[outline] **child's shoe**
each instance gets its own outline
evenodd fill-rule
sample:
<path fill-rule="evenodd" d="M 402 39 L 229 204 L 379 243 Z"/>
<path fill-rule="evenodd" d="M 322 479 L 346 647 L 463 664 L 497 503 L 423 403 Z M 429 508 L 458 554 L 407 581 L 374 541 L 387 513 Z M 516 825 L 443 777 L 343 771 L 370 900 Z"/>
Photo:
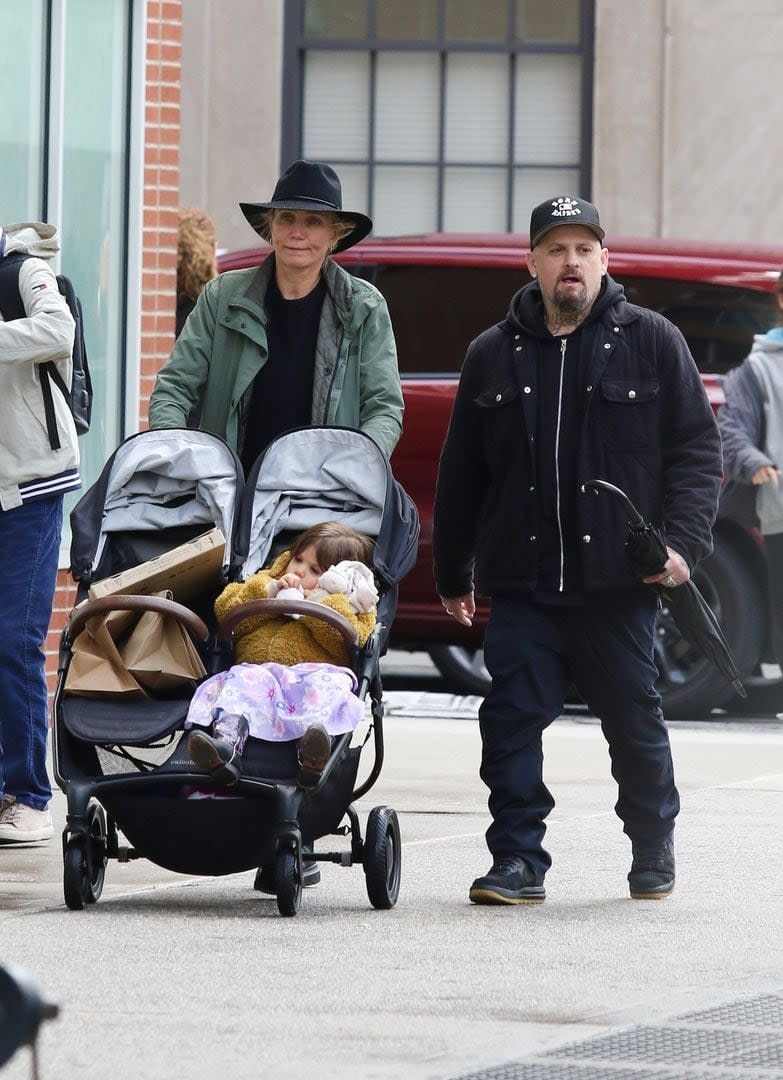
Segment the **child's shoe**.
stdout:
<path fill-rule="evenodd" d="M 249 724 L 246 716 L 223 713 L 212 725 L 213 736 L 199 729 L 191 731 L 188 737 L 187 746 L 189 756 L 196 765 L 220 782 L 228 786 L 236 784 L 241 773 L 241 755 L 249 732 Z"/>
<path fill-rule="evenodd" d="M 318 782 L 331 753 L 331 737 L 325 727 L 319 723 L 314 723 L 307 728 L 300 741 L 299 752 L 300 771 L 298 777 L 299 786 L 308 787 L 315 786 Z"/>

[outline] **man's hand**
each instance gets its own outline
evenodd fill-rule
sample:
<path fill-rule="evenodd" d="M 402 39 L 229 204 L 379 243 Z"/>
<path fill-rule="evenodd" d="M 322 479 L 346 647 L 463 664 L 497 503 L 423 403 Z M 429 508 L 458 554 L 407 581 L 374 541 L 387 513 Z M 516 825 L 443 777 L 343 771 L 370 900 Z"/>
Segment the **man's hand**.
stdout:
<path fill-rule="evenodd" d="M 472 626 L 472 620 L 475 613 L 475 604 L 474 593 L 472 592 L 458 597 L 446 598 L 441 596 L 441 602 L 446 611 L 460 623 L 468 627 Z"/>
<path fill-rule="evenodd" d="M 690 576 L 689 568 L 681 556 L 667 546 L 668 558 L 663 571 L 656 575 L 646 577 L 642 579 L 644 583 L 653 584 L 660 584 L 671 588 L 683 584 L 689 580 Z"/>
<path fill-rule="evenodd" d="M 771 482 L 774 486 L 778 486 L 781 471 L 773 465 L 765 465 L 756 470 L 752 477 L 752 485 L 759 485 Z"/>

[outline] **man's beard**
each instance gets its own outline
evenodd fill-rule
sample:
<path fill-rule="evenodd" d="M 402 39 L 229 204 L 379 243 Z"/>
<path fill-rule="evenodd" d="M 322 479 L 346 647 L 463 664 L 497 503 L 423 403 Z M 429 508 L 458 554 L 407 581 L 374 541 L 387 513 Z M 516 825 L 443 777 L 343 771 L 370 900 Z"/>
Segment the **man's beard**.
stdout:
<path fill-rule="evenodd" d="M 589 306 L 589 300 L 587 287 L 585 283 L 581 283 L 581 288 L 578 292 L 569 294 L 564 296 L 559 290 L 558 286 L 555 287 L 553 302 L 553 307 L 558 314 L 565 316 L 577 315 Z"/>

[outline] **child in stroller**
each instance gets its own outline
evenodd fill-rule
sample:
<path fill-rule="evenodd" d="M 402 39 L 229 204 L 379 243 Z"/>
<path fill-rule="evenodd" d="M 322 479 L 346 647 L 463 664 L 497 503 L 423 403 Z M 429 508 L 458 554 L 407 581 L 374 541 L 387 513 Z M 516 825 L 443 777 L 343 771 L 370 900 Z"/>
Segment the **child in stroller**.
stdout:
<path fill-rule="evenodd" d="M 248 736 L 275 741 L 299 739 L 300 785 L 316 783 L 331 752 L 331 736 L 353 730 L 364 715 L 364 704 L 354 695 L 357 683 L 341 635 L 330 625 L 308 616 L 261 614 L 241 622 L 234 630 L 234 666 L 213 676 L 199 686 L 190 705 L 185 728 L 192 728 L 187 743 L 189 756 L 196 765 L 229 787 L 237 783 L 241 770 L 241 755 Z M 215 613 L 220 620 L 246 601 L 268 598 L 309 600 L 324 604 L 345 617 L 356 630 L 358 647 L 364 646 L 375 626 L 378 595 L 369 566 L 373 546 L 370 538 L 339 522 L 326 522 L 306 529 L 266 568 L 255 573 L 246 581 L 229 584 L 215 601 Z"/>

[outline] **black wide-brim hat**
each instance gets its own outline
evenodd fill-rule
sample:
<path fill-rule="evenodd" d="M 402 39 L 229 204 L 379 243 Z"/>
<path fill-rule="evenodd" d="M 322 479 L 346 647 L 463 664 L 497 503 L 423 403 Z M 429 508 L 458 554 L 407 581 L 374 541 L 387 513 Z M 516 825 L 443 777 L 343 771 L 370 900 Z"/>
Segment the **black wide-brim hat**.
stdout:
<path fill-rule="evenodd" d="M 374 223 L 364 214 L 343 210 L 341 183 L 335 171 L 328 164 L 299 160 L 289 167 L 278 180 L 271 201 L 264 203 L 240 202 L 240 207 L 249 223 L 257 233 L 266 239 L 263 231 L 266 211 L 280 209 L 308 210 L 333 213 L 342 219 L 354 222 L 355 227 L 335 245 L 334 252 L 342 251 L 356 244 L 371 232 Z"/>

